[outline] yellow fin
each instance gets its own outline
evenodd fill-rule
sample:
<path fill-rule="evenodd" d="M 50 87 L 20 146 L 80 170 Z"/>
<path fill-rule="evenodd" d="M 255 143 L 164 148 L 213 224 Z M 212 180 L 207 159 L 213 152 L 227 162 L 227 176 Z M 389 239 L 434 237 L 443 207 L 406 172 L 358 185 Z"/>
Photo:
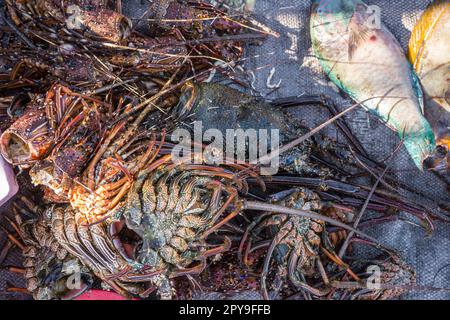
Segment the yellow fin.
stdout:
<path fill-rule="evenodd" d="M 427 42 L 430 38 L 434 31 L 436 26 L 447 10 L 450 10 L 450 0 L 437 0 L 430 4 L 424 12 L 418 22 L 415 26 L 412 32 L 409 44 L 409 50 L 408 57 L 410 61 L 413 65 L 416 71 L 421 71 L 417 69 L 420 68 L 420 62 Z"/>

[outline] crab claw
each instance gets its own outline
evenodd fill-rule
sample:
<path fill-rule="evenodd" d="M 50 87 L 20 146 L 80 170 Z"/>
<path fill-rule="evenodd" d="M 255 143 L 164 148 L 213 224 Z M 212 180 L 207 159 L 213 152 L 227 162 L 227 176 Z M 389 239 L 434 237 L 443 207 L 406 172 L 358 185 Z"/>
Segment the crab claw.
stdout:
<path fill-rule="evenodd" d="M 33 161 L 41 159 L 46 155 L 54 143 L 54 134 L 49 130 L 47 118 L 44 109 L 40 110 L 32 107 L 27 110 L 23 116 L 18 119 L 15 123 L 3 133 L 0 139 L 0 150 L 5 160 L 14 165 L 18 165 L 24 168 L 28 168 Z"/>

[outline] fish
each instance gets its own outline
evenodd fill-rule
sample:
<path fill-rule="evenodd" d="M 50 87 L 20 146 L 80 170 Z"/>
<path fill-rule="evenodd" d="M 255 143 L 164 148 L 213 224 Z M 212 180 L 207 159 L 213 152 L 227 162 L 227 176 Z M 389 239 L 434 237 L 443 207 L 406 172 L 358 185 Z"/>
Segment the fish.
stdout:
<path fill-rule="evenodd" d="M 414 162 L 419 169 L 424 170 L 423 161 L 433 153 L 435 147 L 435 138 L 430 125 L 423 113 L 423 93 L 418 79 L 401 46 L 394 36 L 380 20 L 374 7 L 370 7 L 360 0 L 313 0 L 310 22 L 310 30 L 313 54 L 317 57 L 324 71 L 337 86 L 365 109 L 376 116 L 389 127 L 398 133 Z"/>
<path fill-rule="evenodd" d="M 425 116 L 430 123 L 434 132 L 436 138 L 436 142 L 440 151 L 435 153 L 429 160 L 429 168 L 450 182 L 450 157 L 449 153 L 450 147 L 450 0 L 439 0 L 431 3 L 426 9 L 416 24 L 412 31 L 409 43 L 409 48 L 408 57 L 421 82 L 425 96 Z"/>

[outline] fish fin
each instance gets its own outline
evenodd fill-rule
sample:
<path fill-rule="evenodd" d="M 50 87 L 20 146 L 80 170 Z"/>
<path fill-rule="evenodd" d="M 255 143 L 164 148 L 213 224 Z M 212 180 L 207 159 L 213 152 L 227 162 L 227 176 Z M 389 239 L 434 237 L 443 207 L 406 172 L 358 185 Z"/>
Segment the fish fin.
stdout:
<path fill-rule="evenodd" d="M 370 29 L 365 25 L 365 12 L 366 8 L 360 5 L 356 7 L 352 17 L 349 22 L 349 27 L 348 25 L 349 33 L 349 39 L 348 54 L 349 60 L 350 62 L 353 58 L 354 53 L 359 46 L 369 38 Z"/>
<path fill-rule="evenodd" d="M 414 161 L 414 162 L 419 169 L 423 170 L 424 161 L 433 154 L 436 147 L 435 138 L 430 126 L 427 121 L 424 129 L 419 132 L 405 133 L 404 136 L 404 144 L 408 152 Z"/>
<path fill-rule="evenodd" d="M 350 34 L 349 40 L 348 53 L 349 61 L 353 60 L 354 53 L 361 43 L 364 42 L 367 37 L 366 33 L 360 31 L 356 31 L 356 32 L 351 31 Z"/>
<path fill-rule="evenodd" d="M 411 66 L 412 85 L 417 98 L 419 103 L 420 109 L 423 115 L 425 114 L 425 108 L 424 95 L 423 91 L 419 78 Z"/>
<path fill-rule="evenodd" d="M 435 30 L 435 27 L 446 11 L 450 9 L 450 4 L 448 0 L 437 0 L 431 4 L 424 12 L 412 31 L 411 36 L 409 43 L 408 57 L 411 63 L 416 70 L 419 71 L 420 65 L 420 61 L 422 57 L 427 42 Z"/>

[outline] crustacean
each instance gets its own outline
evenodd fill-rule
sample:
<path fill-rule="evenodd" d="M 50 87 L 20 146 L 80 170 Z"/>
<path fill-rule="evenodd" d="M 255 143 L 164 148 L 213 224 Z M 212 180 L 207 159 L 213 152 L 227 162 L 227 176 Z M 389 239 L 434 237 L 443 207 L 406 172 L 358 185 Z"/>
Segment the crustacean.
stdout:
<path fill-rule="evenodd" d="M 156 142 L 154 134 L 141 129 L 139 125 L 153 108 L 156 102 L 162 107 L 172 104 L 172 99 L 168 97 L 161 101 L 149 99 L 148 105 L 141 104 L 141 113 L 132 113 L 132 109 L 139 106 L 124 101 L 128 98 L 121 98 L 113 105 L 93 96 L 77 93 L 57 83 L 44 96 L 38 95 L 28 104 L 23 114 L 1 135 L 1 152 L 5 159 L 12 164 L 24 169 L 30 168 L 30 175 L 34 184 L 44 186 L 58 196 L 62 202 L 71 202 L 74 207 L 90 214 L 93 217 L 97 215 L 89 206 L 89 195 L 102 212 L 108 211 L 107 207 L 102 208 L 102 199 L 103 204 L 116 195 L 115 191 L 124 185 L 129 187 L 135 173 L 139 171 L 146 162 L 152 160 Z M 77 202 L 78 193 L 83 200 L 83 204 Z M 128 189 L 124 188 L 121 193 L 122 197 Z M 108 189 L 108 184 L 114 182 L 112 188 Z M 111 119 L 119 118 L 117 124 Z"/>
<path fill-rule="evenodd" d="M 149 82 L 153 77 L 168 79 L 172 76 L 182 78 L 187 74 L 206 79 L 209 75 L 199 72 L 218 69 L 228 72 L 227 65 L 238 62 L 243 52 L 242 46 L 254 39 L 263 39 L 267 33 L 262 26 L 244 27 L 253 23 L 243 18 L 241 23 L 232 22 L 226 13 L 220 12 L 220 19 L 214 19 L 219 12 L 205 4 L 180 4 L 184 9 L 169 12 L 180 15 L 175 18 L 184 21 L 184 13 L 194 9 L 195 5 L 206 6 L 209 19 L 215 20 L 214 29 L 220 31 L 208 31 L 206 35 L 186 31 L 188 26 L 180 27 L 175 23 L 169 22 L 164 23 L 165 28 L 153 28 L 156 32 L 150 36 L 134 30 L 129 19 L 112 8 L 108 8 L 103 1 L 64 1 L 62 7 L 59 1 L 8 1 L 9 14 L 8 23 L 18 38 L 25 42 L 25 46 L 18 47 L 14 54 L 4 54 L 5 58 L 12 67 L 8 75 L 8 82 L 1 85 L 5 88 L 36 86 L 41 82 L 62 81 L 84 88 L 92 89 L 113 82 Z M 219 27 L 220 20 L 228 27 Z M 137 74 L 141 77 L 138 81 L 133 78 Z"/>
<path fill-rule="evenodd" d="M 99 278 L 108 289 L 112 289 L 126 297 L 130 297 L 130 293 L 137 295 L 146 296 L 148 291 L 138 283 L 143 282 L 151 282 L 160 288 L 167 287 L 167 283 L 160 283 L 161 281 L 155 274 L 143 272 L 138 273 L 134 272 L 136 268 L 143 268 L 133 264 L 132 261 L 125 260 L 116 249 L 110 236 L 104 225 L 94 225 L 90 226 L 86 225 L 84 216 L 78 211 L 73 210 L 70 206 L 54 207 L 48 213 L 51 220 L 51 224 L 53 233 L 60 246 L 79 259 L 95 276 Z"/>
<path fill-rule="evenodd" d="M 376 174 L 381 175 L 384 166 L 373 161 L 345 123 L 337 120 L 336 125 L 348 141 L 347 145 L 341 144 L 321 133 L 310 135 L 311 130 L 290 116 L 289 109 L 305 105 L 315 105 L 327 108 L 333 116 L 338 111 L 330 99 L 320 96 L 307 96 L 287 98 L 273 101 L 269 101 L 243 93 L 237 90 L 220 84 L 210 83 L 193 84 L 188 82 L 183 88 L 179 103 L 173 110 L 175 119 L 179 119 L 179 126 L 191 131 L 195 124 L 199 124 L 203 134 L 211 129 L 220 131 L 223 137 L 227 136 L 227 129 L 241 129 L 245 139 L 246 156 L 249 155 L 249 144 L 246 134 L 256 131 L 256 140 L 260 130 L 267 132 L 274 130 L 279 132 L 279 145 L 290 145 L 293 140 L 299 142 L 279 154 L 279 169 L 276 175 L 269 177 L 261 177 L 266 184 L 281 186 L 296 186 L 309 188 L 335 203 L 353 207 L 362 204 L 369 194 L 370 188 L 357 182 L 358 177 Z M 432 227 L 428 210 L 417 203 L 412 203 L 401 197 L 388 183 L 410 192 L 414 192 L 414 188 L 387 174 L 384 179 L 386 190 L 380 191 L 376 190 L 371 199 L 370 208 L 383 211 L 389 208 L 405 211 L 423 220 Z M 267 152 L 275 151 L 278 145 L 271 146 L 271 139 L 267 139 Z M 250 178 L 248 182 L 255 183 L 255 178 Z M 240 160 L 255 161 L 255 159 L 238 159 Z M 443 204 L 443 210 L 449 205 Z"/>
<path fill-rule="evenodd" d="M 4 158 L 9 162 L 24 168 L 32 167 L 30 172 L 33 182 L 37 185 L 41 184 L 48 187 L 59 196 L 64 196 L 73 182 L 81 173 L 86 163 L 102 137 L 102 125 L 100 119 L 108 115 L 108 104 L 94 98 L 75 93 L 60 85 L 54 85 L 47 93 L 45 97 L 37 96 L 29 103 L 22 116 L 17 119 L 1 136 L 1 151 Z"/>
<path fill-rule="evenodd" d="M 122 121 L 113 126 L 103 140 L 103 144 L 87 164 L 85 169 L 68 191 L 67 195 L 71 205 L 53 208 L 50 214 L 54 236 L 62 247 L 82 261 L 94 274 L 112 288 L 125 295 L 129 292 L 144 295 L 154 286 L 158 287 L 162 298 L 171 298 L 170 278 L 202 272 L 207 257 L 216 255 L 231 248 L 226 236 L 219 242 L 208 243 L 208 238 L 241 212 L 246 204 L 238 193 L 245 193 L 248 187 L 244 179 L 249 176 L 257 177 L 247 165 L 230 163 L 218 166 L 204 164 L 178 163 L 172 159 L 171 145 L 164 142 L 164 134 L 158 144 L 155 134 L 141 130 L 137 127 L 142 118 L 141 112 L 134 121 L 135 126 L 125 127 Z M 132 252 L 126 252 L 119 239 L 111 240 L 116 232 L 111 232 L 116 226 L 116 221 L 123 221 L 128 229 L 136 233 L 142 243 L 134 248 Z M 150 288 L 134 285 L 139 282 L 150 283 Z M 353 229 L 338 223 L 341 228 Z M 194 159 L 200 155 L 193 154 Z"/>
<path fill-rule="evenodd" d="M 415 272 L 395 253 L 387 251 L 389 257 L 384 260 L 378 259 L 362 265 L 359 260 L 346 264 L 333 249 L 342 244 L 342 241 L 333 241 L 331 232 L 327 230 L 323 221 L 302 217 L 268 213 L 264 215 L 257 217 L 247 228 L 241 240 L 238 252 L 241 262 L 246 267 L 252 269 L 251 257 L 256 251 L 264 249 L 264 255 L 261 274 L 261 290 L 264 298 L 285 296 L 289 291 L 289 285 L 299 292 L 294 295 L 307 299 L 316 298 L 351 299 L 382 300 L 396 298 L 415 285 Z M 328 216 L 325 203 L 316 193 L 304 188 L 288 190 L 272 196 L 272 200 L 284 206 L 316 211 Z M 372 279 L 370 271 L 377 267 L 379 279 Z M 268 287 L 266 283 L 269 276 L 272 280 L 272 287 Z M 365 244 L 374 245 L 369 241 L 360 241 Z M 342 271 L 336 271 L 333 266 L 337 266 Z M 373 281 L 374 287 L 369 286 Z M 274 291 L 269 293 L 269 288 Z"/>
<path fill-rule="evenodd" d="M 73 299 L 91 287 L 94 281 L 94 276 L 102 281 L 103 288 L 112 289 L 126 297 L 130 297 L 130 294 L 146 297 L 154 290 L 148 290 L 139 283 L 151 281 L 155 284 L 161 282 L 159 288 L 163 289 L 165 283 L 167 293 L 171 298 L 171 289 L 167 282 L 163 283 L 154 273 L 134 273 L 135 269 L 143 267 L 130 260 L 124 260 L 113 244 L 113 237 L 108 232 L 104 225 L 87 226 L 80 222 L 80 213 L 67 206 L 58 206 L 52 205 L 45 208 L 37 207 L 26 198 L 22 197 L 27 205 L 26 210 L 14 203 L 15 221 L 8 219 L 18 236 L 8 232 L 8 236 L 22 251 L 24 257 L 23 268 L 9 266 L 9 270 L 23 275 L 26 280 L 26 288 L 9 288 L 8 292 L 19 292 L 33 295 L 34 299 L 42 300 L 55 299 Z M 21 220 L 24 215 L 28 217 L 26 221 Z"/>
<path fill-rule="evenodd" d="M 332 290 L 328 296 L 334 299 L 365 300 L 384 300 L 395 299 L 409 290 L 414 288 L 416 284 L 416 273 L 398 254 L 391 254 L 386 257 L 381 256 L 368 262 L 360 261 L 356 261 L 351 264 L 351 268 L 361 277 L 361 281 L 348 281 L 348 275 L 343 276 L 338 280 L 331 281 Z"/>
<path fill-rule="evenodd" d="M 204 132 L 210 129 L 218 129 L 226 137 L 226 130 L 238 128 L 245 131 L 276 130 L 279 134 L 279 144 L 286 143 L 308 132 L 307 128 L 293 121 L 284 111 L 282 107 L 244 93 L 223 85 L 206 83 L 200 84 L 187 83 L 183 88 L 179 103 L 174 111 L 181 121 L 197 122 L 201 124 Z M 306 140 L 296 147 L 281 154 L 279 161 L 280 168 L 287 172 L 304 176 L 318 176 L 322 178 L 337 176 L 339 172 L 321 163 L 334 162 L 334 167 L 339 167 L 343 170 L 347 169 L 351 170 L 352 155 L 334 141 L 324 136 L 318 136 Z M 274 149 L 279 146 L 272 146 L 269 138 L 267 149 Z M 319 161 L 314 161 L 313 154 Z"/>
<path fill-rule="evenodd" d="M 6 218 L 17 234 L 17 237 L 5 229 L 9 237 L 17 247 L 21 248 L 24 258 L 23 267 L 8 266 L 9 271 L 23 275 L 26 280 L 26 288 L 7 288 L 8 292 L 20 292 L 32 295 L 34 299 L 40 300 L 59 299 L 72 299 L 87 290 L 93 283 L 91 272 L 86 268 L 58 242 L 51 227 L 51 221 L 47 211 L 37 206 L 28 198 L 22 195 L 19 200 L 14 201 L 13 205 L 14 219 Z"/>
<path fill-rule="evenodd" d="M 105 1 L 96 1 L 72 0 L 66 1 L 38 0 L 12 1 L 8 0 L 7 4 L 9 12 L 14 22 L 19 26 L 23 24 L 27 24 L 31 19 L 31 15 L 36 15 L 45 19 L 53 19 L 70 29 L 81 30 L 86 30 L 85 36 L 95 37 L 115 42 L 119 42 L 127 38 L 131 34 L 132 23 L 129 19 L 113 9 L 108 8 Z"/>
<path fill-rule="evenodd" d="M 227 39 L 226 35 L 239 34 L 246 30 L 258 31 L 266 34 L 279 35 L 251 19 L 242 15 L 232 15 L 220 10 L 208 3 L 200 1 L 191 1 L 164 0 L 160 1 L 152 1 L 149 5 L 147 17 L 151 28 L 157 30 L 170 30 L 175 29 L 181 32 L 181 33 L 186 40 L 197 40 L 201 45 L 192 48 L 197 53 L 203 52 L 220 53 L 220 56 L 226 61 L 236 61 L 242 56 L 242 49 L 239 41 L 239 37 L 234 37 L 235 41 L 230 41 L 222 44 L 219 39 Z M 229 38 L 233 40 L 233 35 Z M 241 38 L 245 39 L 245 35 Z"/>
<path fill-rule="evenodd" d="M 327 245 L 325 223 L 373 240 L 359 231 L 320 212 L 322 202 L 317 195 L 328 196 L 347 192 L 354 197 L 345 196 L 345 201 L 357 201 L 345 204 L 355 206 L 366 196 L 365 189 L 346 183 L 330 180 L 335 169 L 330 168 L 324 176 L 309 169 L 309 174 L 319 180 L 317 194 L 306 189 L 296 192 L 297 198 L 278 205 L 252 200 L 253 196 L 246 192 L 257 182 L 263 187 L 263 181 L 272 186 L 282 181 L 288 185 L 308 184 L 314 186 L 315 178 L 287 177 L 271 177 L 267 179 L 258 176 L 250 164 L 227 161 L 220 165 L 207 163 L 203 160 L 195 162 L 177 162 L 173 157 L 174 143 L 149 119 L 154 103 L 165 103 L 167 108 L 177 102 L 159 94 L 146 104 L 120 103 L 114 110 L 114 121 L 99 122 L 101 128 L 106 128 L 100 142 L 93 150 L 91 156 L 79 162 L 80 168 L 61 192 L 70 205 L 53 206 L 47 211 L 53 233 L 60 246 L 76 258 L 107 286 L 124 295 L 135 294 L 145 297 L 157 287 L 161 298 L 170 298 L 172 293 L 171 279 L 200 273 L 204 269 L 207 258 L 231 249 L 229 238 L 222 234 L 224 228 L 232 228 L 231 222 L 240 214 L 247 211 L 271 212 L 271 220 L 281 222 L 286 229 L 281 228 L 278 234 L 293 232 L 285 244 L 292 245 L 296 235 L 303 241 L 300 250 L 307 262 L 295 258 L 299 266 L 294 272 L 296 283 L 305 288 L 310 285 L 301 279 L 301 273 L 309 275 L 314 264 L 318 264 L 317 247 L 331 260 L 350 272 L 349 268 L 335 256 Z M 192 113 L 201 118 L 208 98 L 193 94 L 190 85 L 175 111 L 178 120 Z M 223 107 L 223 112 L 237 111 L 228 95 L 259 105 L 258 100 L 224 89 L 226 99 L 218 100 L 210 93 L 209 100 Z M 391 199 L 383 194 L 378 194 L 376 203 L 368 207 L 380 210 L 393 207 L 413 211 L 419 209 Z M 52 144 L 40 158 L 40 162 L 54 159 L 72 144 Z M 278 109 L 272 118 L 268 115 L 261 120 L 262 126 L 279 123 L 283 130 L 283 113 Z M 255 113 L 252 104 L 248 103 L 234 119 L 242 124 Z M 86 97 L 63 90 L 63 96 L 78 103 Z M 6 138 L 5 154 L 10 154 L 12 145 Z M 203 154 L 193 153 L 190 160 L 203 159 Z M 213 85 L 203 85 L 203 94 L 210 88 L 218 89 Z M 88 105 L 97 99 L 91 98 L 84 100 Z M 53 113 L 43 114 L 48 121 Z M 297 200 L 306 206 L 294 206 Z M 209 119 L 205 124 L 213 125 Z M 306 172 L 298 168 L 295 172 Z M 60 180 L 54 184 L 58 188 Z M 48 153 L 54 156 L 47 159 Z"/>
<path fill-rule="evenodd" d="M 278 268 L 278 272 L 277 276 L 281 277 L 283 271 L 288 279 L 297 286 L 308 287 L 300 277 L 304 277 L 304 273 L 309 275 L 315 274 L 317 264 L 321 264 L 319 256 L 320 247 L 324 230 L 324 224 L 320 221 L 316 221 L 302 217 L 291 217 L 283 215 L 275 215 L 269 214 L 258 217 L 248 228 L 241 241 L 240 252 L 243 264 L 247 264 L 248 259 L 248 255 L 252 248 L 253 237 L 257 236 L 267 228 L 274 228 L 278 229 L 268 237 L 274 239 L 268 242 L 269 247 L 265 256 L 263 268 L 261 275 L 261 286 L 264 298 L 268 299 L 269 297 L 266 281 L 270 266 L 272 257 L 276 256 L 280 264 L 284 264 L 286 268 Z M 292 194 L 281 200 L 280 204 L 297 208 L 311 210 L 320 210 L 322 205 L 317 195 L 308 190 L 293 190 Z M 258 247 L 258 243 L 254 245 Z M 249 239 L 246 238 L 250 235 Z"/>
<path fill-rule="evenodd" d="M 288 279 L 293 286 L 316 296 L 323 296 L 329 291 L 316 289 L 307 283 L 306 278 L 319 275 L 327 282 L 328 278 L 321 257 L 325 251 L 327 256 L 340 266 L 346 268 L 345 263 L 341 261 L 333 251 L 331 243 L 323 221 L 297 216 L 290 216 L 282 214 L 274 214 L 269 212 L 256 218 L 247 228 L 241 240 L 238 252 L 242 263 L 249 267 L 249 254 L 261 248 L 267 248 L 263 263 L 261 275 L 261 287 L 264 298 L 269 300 L 269 291 L 266 283 L 271 269 L 272 259 L 276 261 L 276 269 L 274 282 L 275 286 L 275 297 L 285 284 L 283 279 Z M 305 188 L 299 188 L 281 192 L 272 196 L 272 201 L 286 207 L 318 212 L 324 214 L 325 204 L 317 194 Z M 261 239 L 254 244 L 256 238 Z M 354 274 L 349 270 L 350 274 Z"/>
<path fill-rule="evenodd" d="M 292 200 L 289 196 L 281 202 L 284 207 L 295 206 L 305 206 L 327 216 L 337 210 L 342 209 L 335 218 L 346 223 L 351 223 L 354 215 L 347 216 L 344 212 L 351 212 L 369 197 L 371 201 L 367 204 L 370 209 L 391 214 L 393 210 L 403 210 L 432 224 L 424 212 L 428 211 L 416 204 L 410 203 L 393 193 L 382 191 L 371 195 L 364 186 L 350 182 L 354 172 L 361 172 L 358 162 L 365 157 L 360 154 L 343 150 L 328 138 L 317 135 L 313 139 L 305 141 L 294 149 L 280 155 L 280 170 L 284 174 L 296 174 L 290 176 L 281 174 L 261 179 L 270 187 L 284 188 L 289 185 L 303 187 L 302 191 L 295 191 Z M 334 263 L 348 272 L 355 280 L 360 279 L 332 249 L 349 236 L 343 229 L 329 233 L 321 220 L 277 215 L 272 212 L 263 220 L 257 216 L 248 231 L 254 233 L 261 238 L 259 234 L 268 226 L 277 229 L 274 225 L 278 225 L 279 231 L 268 235 L 268 240 L 262 241 L 254 247 L 269 246 L 261 278 L 261 284 L 265 298 L 269 296 L 265 282 L 271 265 L 271 255 L 276 256 L 276 260 L 280 263 L 278 278 L 288 277 L 291 283 L 314 296 L 326 296 L 330 291 L 330 287 L 320 290 L 312 286 L 305 280 L 305 276 L 321 274 L 326 280 L 326 274 L 320 261 L 321 256 Z M 270 104 L 218 84 L 204 84 L 192 85 L 188 84 L 175 113 L 183 120 L 189 121 L 189 127 L 196 121 L 202 122 L 204 132 L 209 129 L 218 129 L 224 133 L 229 128 L 239 128 L 244 130 L 253 128 L 280 129 L 280 141 L 288 142 L 303 133 L 298 124 L 292 123 L 283 112 L 282 105 L 295 105 L 294 101 L 286 100 Z M 245 235 L 241 243 L 241 254 L 253 250 Z M 305 97 L 299 103 L 322 103 L 322 99 L 313 99 Z M 285 190 L 279 194 L 284 195 L 292 190 Z M 354 151 L 358 149 L 358 144 L 353 144 Z M 280 250 L 284 250 L 284 255 L 279 254 Z M 314 192 L 305 188 L 314 188 Z M 281 286 L 283 281 L 277 281 Z"/>

